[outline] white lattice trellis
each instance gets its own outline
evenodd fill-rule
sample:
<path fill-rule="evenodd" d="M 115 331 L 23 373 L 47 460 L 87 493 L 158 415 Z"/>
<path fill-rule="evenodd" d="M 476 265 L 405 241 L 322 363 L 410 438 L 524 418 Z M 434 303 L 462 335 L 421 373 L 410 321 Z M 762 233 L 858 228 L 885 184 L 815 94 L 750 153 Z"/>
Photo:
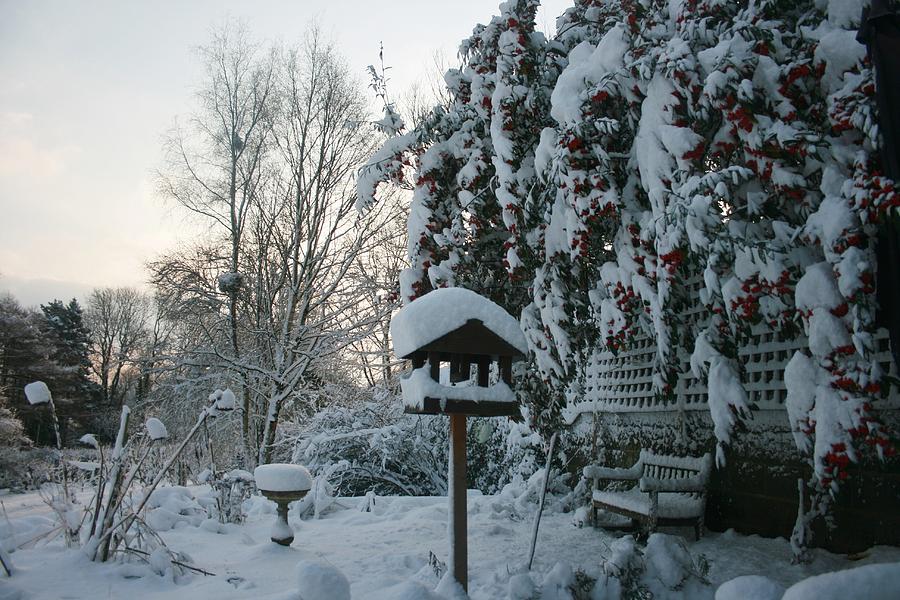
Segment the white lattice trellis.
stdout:
<path fill-rule="evenodd" d="M 638 336 L 629 350 L 614 355 L 606 350 L 599 350 L 592 355 L 586 370 L 583 393 L 578 397 L 572 398 L 563 412 L 564 418 L 571 424 L 582 414 L 588 412 L 607 412 L 620 413 L 707 410 L 707 385 L 692 375 L 687 356 L 682 356 L 674 398 L 667 401 L 653 393 L 653 361 L 656 351 L 655 343 L 647 336 Z M 796 350 L 807 348 L 807 339 L 803 337 L 788 341 L 779 341 L 776 334 L 766 327 L 761 325 L 752 327 L 752 342 L 739 349 L 739 354 L 745 373 L 744 385 L 750 400 L 760 410 L 783 410 L 786 397 L 784 381 L 784 369 Z M 889 348 L 889 339 L 886 330 L 879 330 L 876 335 L 878 350 L 876 356 L 883 370 L 897 376 Z M 881 408 L 900 408 L 900 395 L 895 391 L 887 401 L 881 404 Z"/>

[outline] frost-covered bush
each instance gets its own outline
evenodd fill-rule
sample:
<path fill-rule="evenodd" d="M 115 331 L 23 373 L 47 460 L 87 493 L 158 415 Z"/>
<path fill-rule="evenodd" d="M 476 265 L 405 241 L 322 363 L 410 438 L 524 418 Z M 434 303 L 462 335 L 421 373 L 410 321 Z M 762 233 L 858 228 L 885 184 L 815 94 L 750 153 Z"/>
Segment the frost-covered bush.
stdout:
<path fill-rule="evenodd" d="M 610 546 L 598 565 L 580 570 L 565 562 L 558 562 L 548 571 L 540 575 L 534 572 L 517 574 L 510 578 L 508 586 L 508 600 L 680 600 L 686 598 L 693 600 L 713 600 L 713 590 L 706 578 L 708 566 L 702 554 L 695 559 L 689 554 L 681 537 L 653 533 L 644 547 L 631 536 L 619 537 Z"/>
<path fill-rule="evenodd" d="M 243 509 L 243 504 L 252 494 L 256 488 L 253 475 L 246 470 L 236 469 L 224 472 L 205 469 L 197 478 L 198 483 L 207 483 L 211 488 L 214 501 L 211 505 L 207 507 L 207 512 L 220 523 L 242 523 L 245 516 Z"/>
<path fill-rule="evenodd" d="M 619 538 L 610 545 L 610 553 L 604 560 L 601 574 L 590 597 L 595 600 L 623 600 L 679 598 L 712 599 L 713 592 L 706 578 L 708 564 L 702 554 L 695 559 L 688 551 L 681 537 L 655 533 L 648 538 L 646 546 L 642 547 L 630 536 Z"/>
<path fill-rule="evenodd" d="M 370 401 L 354 408 L 339 406 L 326 408 L 286 435 L 295 437 L 292 462 L 305 465 L 317 478 L 327 472 L 331 475 L 335 493 L 342 495 L 364 495 L 369 489 L 380 495 L 430 495 L 446 493 L 446 424 L 439 418 L 428 418 L 403 414 L 399 403 L 393 403 L 384 395 L 376 401 Z"/>
<path fill-rule="evenodd" d="M 24 431 L 24 426 L 13 411 L 5 405 L 5 398 L 0 394 L 0 447 L 17 447 L 25 445 L 30 445 L 30 441 Z"/>
<path fill-rule="evenodd" d="M 171 530 L 179 523 L 187 523 L 193 526 L 198 526 L 206 517 L 208 508 L 214 505 L 214 501 L 211 497 L 205 496 L 196 497 L 189 488 L 178 486 L 170 486 L 156 488 L 151 494 L 146 504 L 146 513 L 144 519 L 149 526 L 156 532 L 161 532 Z"/>
<path fill-rule="evenodd" d="M 498 493 L 510 484 L 517 485 L 521 482 L 526 482 L 540 472 L 546 460 L 541 438 L 523 422 L 517 422 L 504 418 L 470 418 L 467 440 L 467 475 L 470 486 L 479 489 L 486 494 Z"/>
<path fill-rule="evenodd" d="M 448 421 L 446 417 L 403 414 L 400 399 L 384 389 L 375 388 L 368 401 L 355 406 L 330 406 L 285 435 L 294 439 L 292 462 L 303 464 L 317 477 L 327 473 L 335 495 L 363 496 L 370 490 L 380 495 L 441 495 L 447 493 Z M 486 493 L 496 493 L 512 482 L 522 487 L 543 464 L 545 458 L 539 437 L 522 424 L 505 419 L 470 418 L 468 422 L 467 448 L 468 474 L 470 485 Z"/>

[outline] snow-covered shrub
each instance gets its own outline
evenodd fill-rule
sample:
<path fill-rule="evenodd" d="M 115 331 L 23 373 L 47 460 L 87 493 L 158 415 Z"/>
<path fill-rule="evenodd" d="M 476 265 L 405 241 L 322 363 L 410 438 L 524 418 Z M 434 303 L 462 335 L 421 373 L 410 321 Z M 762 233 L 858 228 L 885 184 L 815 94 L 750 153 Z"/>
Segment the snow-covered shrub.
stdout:
<path fill-rule="evenodd" d="M 363 495 L 370 490 L 379 495 L 430 495 L 446 493 L 446 425 L 441 418 L 430 418 L 403 414 L 399 402 L 391 402 L 383 396 L 379 401 L 369 401 L 355 408 L 337 406 L 326 408 L 292 431 L 285 425 L 285 437 L 295 437 L 292 462 L 305 465 L 317 479 L 326 473 L 330 474 L 335 493 L 341 495 Z"/>
<path fill-rule="evenodd" d="M 24 431 L 24 426 L 21 421 L 13 411 L 7 406 L 5 397 L 0 392 L 0 447 L 17 447 L 30 445 L 30 441 Z"/>
<path fill-rule="evenodd" d="M 138 429 L 130 427 L 131 410 L 127 405 L 122 408 L 119 427 L 113 448 L 105 452 L 93 435 L 84 435 L 80 440 L 96 449 L 98 457 L 98 474 L 93 498 L 86 507 L 88 513 L 80 522 L 82 548 L 91 559 L 104 562 L 116 556 L 138 557 L 146 562 L 153 552 L 158 557 L 165 552 L 173 569 L 180 561 L 179 554 L 167 549 L 155 529 L 169 529 L 185 517 L 191 517 L 195 525 L 205 520 L 207 509 L 196 502 L 189 491 L 182 487 L 159 487 L 188 445 L 209 420 L 231 411 L 234 407 L 232 402 L 223 402 L 221 389 L 209 396 L 209 404 L 199 414 L 193 427 L 169 453 L 149 482 L 137 489 L 136 483 L 148 457 L 153 453 L 155 444 L 163 442 L 168 436 L 168 428 L 157 418 L 151 417 Z M 204 503 L 207 508 L 216 502 L 211 497 Z"/>
<path fill-rule="evenodd" d="M 517 422 L 504 418 L 475 418 L 468 420 L 469 427 L 467 439 L 467 476 L 470 486 L 479 489 L 486 494 L 497 493 L 513 483 L 518 485 L 543 472 L 542 467 L 546 459 L 541 438 L 523 422 Z"/>
<path fill-rule="evenodd" d="M 559 562 L 543 575 L 536 573 L 520 573 L 511 577 L 508 584 L 508 600 L 679 600 L 686 597 L 695 600 L 712 600 L 713 591 L 705 577 L 708 566 L 703 556 L 692 558 L 680 537 L 661 534 L 652 534 L 644 547 L 631 536 L 624 536 L 613 541 L 598 568 L 576 569 L 564 562 Z"/>
<path fill-rule="evenodd" d="M 602 572 L 590 596 L 595 600 L 623 600 L 679 598 L 690 598 L 695 599 L 712 598 L 713 593 L 706 578 L 708 564 L 702 555 L 694 559 L 688 551 L 682 538 L 654 532 L 648 539 L 645 547 L 641 547 L 632 536 L 625 536 L 614 541 L 610 547 L 610 554 L 604 560 Z"/>
<path fill-rule="evenodd" d="M 209 476 L 202 479 L 202 482 L 208 483 L 213 491 L 215 502 L 210 508 L 213 513 L 211 517 L 216 518 L 221 523 L 242 523 L 244 519 L 243 504 L 252 494 L 255 489 L 254 479 L 252 474 L 245 470 L 239 469 L 233 469 L 229 471 L 212 473 L 208 470 Z"/>
<path fill-rule="evenodd" d="M 24 433 L 24 427 L 21 422 L 10 409 L 6 407 L 7 398 L 0 387 L 0 489 L 10 487 L 13 479 L 9 474 L 17 471 L 21 466 L 19 458 L 19 447 L 31 443 Z M 12 562 L 3 543 L 4 532 L 0 531 L 0 566 L 8 577 L 12 575 Z"/>
<path fill-rule="evenodd" d="M 156 532 L 168 531 L 174 528 L 180 523 L 186 523 L 193 526 L 197 526 L 205 519 L 207 514 L 203 504 L 212 504 L 208 499 L 202 504 L 194 495 L 190 489 L 179 486 L 168 486 L 154 489 L 146 503 L 147 511 L 143 519 Z"/>
<path fill-rule="evenodd" d="M 370 490 L 379 495 L 441 495 L 447 492 L 448 423 L 446 417 L 409 415 L 403 413 L 399 397 L 377 387 L 368 401 L 356 406 L 329 406 L 292 430 L 286 429 L 285 437 L 294 439 L 292 462 L 305 465 L 318 479 L 322 477 L 331 483 L 335 495 L 363 496 Z M 469 485 L 488 493 L 495 493 L 509 484 L 523 487 L 545 460 L 539 437 L 524 425 L 505 419 L 468 418 L 467 452 Z"/>

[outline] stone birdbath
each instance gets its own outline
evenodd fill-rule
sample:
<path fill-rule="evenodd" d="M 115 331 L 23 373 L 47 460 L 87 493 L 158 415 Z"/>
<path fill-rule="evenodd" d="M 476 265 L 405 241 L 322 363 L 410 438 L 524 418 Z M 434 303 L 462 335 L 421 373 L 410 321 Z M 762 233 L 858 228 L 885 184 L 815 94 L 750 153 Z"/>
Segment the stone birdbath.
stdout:
<path fill-rule="evenodd" d="M 308 470 L 301 465 L 276 463 L 258 466 L 255 470 L 254 475 L 256 485 L 263 496 L 277 504 L 277 515 L 271 531 L 271 540 L 279 545 L 290 546 L 294 539 L 293 531 L 288 522 L 288 508 L 290 503 L 304 498 L 311 488 L 312 478 Z"/>

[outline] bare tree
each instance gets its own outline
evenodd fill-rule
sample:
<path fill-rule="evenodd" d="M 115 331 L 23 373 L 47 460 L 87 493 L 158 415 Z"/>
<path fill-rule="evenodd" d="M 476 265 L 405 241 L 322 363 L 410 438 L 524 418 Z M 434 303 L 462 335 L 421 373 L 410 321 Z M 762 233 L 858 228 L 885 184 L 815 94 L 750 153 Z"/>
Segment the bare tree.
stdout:
<path fill-rule="evenodd" d="M 122 384 L 128 368 L 136 365 L 146 334 L 146 325 L 151 312 L 150 300 L 143 294 L 134 288 L 99 288 L 92 291 L 88 299 L 85 314 L 85 322 L 91 331 L 91 349 L 92 369 L 100 384 L 104 403 L 122 405 L 126 390 Z"/>
<path fill-rule="evenodd" d="M 402 305 L 399 290 L 399 274 L 408 264 L 406 248 L 406 225 L 408 210 L 406 194 L 396 189 L 385 196 L 377 209 L 383 213 L 374 217 L 379 224 L 373 233 L 367 249 L 356 257 L 353 267 L 349 275 L 361 296 L 359 302 L 347 308 L 347 318 L 352 321 L 370 324 L 365 334 L 354 338 L 345 355 L 355 362 L 355 367 L 367 385 L 390 385 L 395 368 L 403 362 L 393 359 L 389 329 L 391 316 Z"/>
<path fill-rule="evenodd" d="M 261 211 L 261 219 L 270 226 L 257 248 L 269 259 L 258 267 L 267 283 L 265 333 L 272 346 L 270 372 L 266 387 L 265 416 L 258 461 L 269 462 L 281 408 L 288 397 L 304 382 L 314 362 L 343 348 L 367 324 L 345 320 L 345 307 L 359 303 L 360 293 L 349 276 L 357 257 L 371 244 L 374 219 L 358 220 L 354 207 L 353 174 L 374 146 L 366 123 L 365 98 L 358 83 L 347 76 L 347 68 L 330 44 L 324 42 L 318 30 L 312 29 L 301 47 L 286 54 L 281 79 L 281 118 L 273 131 L 283 167 L 274 189 L 275 201 Z"/>
<path fill-rule="evenodd" d="M 175 129 L 167 142 L 167 167 L 159 176 L 159 188 L 164 195 L 217 226 L 227 237 L 229 244 L 228 269 L 218 275 L 218 289 L 228 297 L 227 328 L 230 340 L 232 360 L 240 360 L 241 352 L 238 325 L 238 296 L 245 277 L 240 271 L 242 241 L 252 207 L 258 196 L 265 174 L 265 163 L 274 106 L 276 55 L 274 50 L 263 51 L 249 39 L 247 31 L 241 26 L 232 24 L 214 33 L 211 43 L 200 50 L 206 73 L 205 83 L 198 95 L 200 108 L 191 118 L 188 129 Z M 242 431 L 245 453 L 250 456 L 250 391 L 245 380 L 242 384 Z"/>
<path fill-rule="evenodd" d="M 266 139 L 260 146 L 251 192 L 244 203 L 239 238 L 228 220 L 211 218 L 216 225 L 206 245 L 178 251 L 151 264 L 152 280 L 169 316 L 179 324 L 175 337 L 182 381 L 230 373 L 239 379 L 244 391 L 244 464 L 270 461 L 279 421 L 286 407 L 303 412 L 316 409 L 307 390 L 322 381 L 322 371 L 333 367 L 333 359 L 384 321 L 383 314 L 356 308 L 377 305 L 361 282 L 361 258 L 375 252 L 386 236 L 387 219 L 398 216 L 382 208 L 360 218 L 355 209 L 355 172 L 377 143 L 369 123 L 363 87 L 348 74 L 348 68 L 331 45 L 313 28 L 299 47 L 278 53 L 267 86 Z M 186 179 L 179 163 L 174 173 L 162 177 L 165 192 L 194 212 L 209 211 L 209 205 L 192 205 L 176 196 L 184 190 L 175 184 Z M 215 290 L 224 283 L 214 275 L 227 268 L 240 281 L 226 301 Z M 213 162 L 218 148 L 207 146 L 210 157 L 193 156 L 194 162 Z M 197 195 L 212 194 L 191 177 L 186 176 Z M 188 154 L 183 153 L 181 163 L 189 165 Z"/>

